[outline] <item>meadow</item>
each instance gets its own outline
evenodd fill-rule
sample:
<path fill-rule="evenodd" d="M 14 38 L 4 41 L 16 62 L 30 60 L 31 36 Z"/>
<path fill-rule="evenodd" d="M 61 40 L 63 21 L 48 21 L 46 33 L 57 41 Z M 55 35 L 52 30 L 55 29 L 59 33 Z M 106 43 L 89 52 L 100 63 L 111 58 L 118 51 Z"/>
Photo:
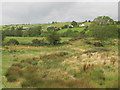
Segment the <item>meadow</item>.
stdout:
<path fill-rule="evenodd" d="M 3 72 L 2 75 L 3 83 L 3 87 L 18 88 L 25 87 L 29 87 L 50 88 L 61 88 L 59 87 L 68 88 L 74 88 L 72 87 L 81 88 L 114 88 L 118 87 L 118 75 L 117 68 L 118 70 L 117 53 L 117 43 L 115 45 L 108 45 L 104 47 L 97 47 L 87 44 L 86 44 L 84 39 L 80 39 L 82 40 L 77 40 L 73 42 L 70 44 L 54 46 L 29 46 L 19 45 L 13 46 L 15 45 L 8 46 L 4 46 L 3 49 L 2 53 L 3 53 L 2 57 L 3 61 L 2 62 L 3 66 L 2 67 Z M 23 75 L 17 75 L 18 72 L 13 72 L 14 75 L 16 73 L 17 76 L 15 82 L 13 77 L 12 80 L 8 81 L 5 75 L 7 71 L 11 66 L 11 70 L 17 68 L 21 71 Z M 37 38 L 35 37 L 7 37 L 5 40 L 6 43 L 9 39 L 13 38 L 17 39 L 20 43 L 31 43 L 31 39 Z M 71 38 L 62 38 L 63 41 L 69 40 Z M 90 38 L 89 39 L 90 41 L 94 41 L 94 39 Z M 33 75 L 30 73 L 34 71 Z M 96 51 L 92 53 L 91 52 L 91 51 Z M 37 37 L 38 39 L 42 39 L 38 37 Z M 114 41 L 118 42 L 116 41 L 118 40 L 114 40 Z M 115 63 L 113 63 L 114 61 L 115 59 Z M 87 51 L 88 53 L 85 52 Z"/>
<path fill-rule="evenodd" d="M 0 73 L 2 77 L 2 88 L 118 88 L 118 36 L 117 38 L 118 29 L 119 25 L 96 25 L 96 21 L 95 23 L 89 22 L 74 22 L 74 24 L 79 24 L 71 28 L 64 28 L 57 31 L 53 26 L 59 28 L 60 28 L 66 25 L 71 25 L 71 22 L 57 22 L 59 23 L 37 24 L 13 25 L 3 26 L 3 31 L 7 31 L 5 33 L 6 35 L 3 40 L 3 46 L 0 47 L 0 51 L 2 54 L 2 73 Z M 12 32 L 9 36 L 7 29 L 11 29 L 11 26 L 16 27 L 22 27 L 20 26 L 29 27 L 34 27 L 41 26 L 42 28 L 30 30 L 12 30 L 15 32 Z M 86 26 L 81 27 L 77 26 L 82 23 Z M 49 26 L 52 27 L 52 30 L 47 28 L 49 28 Z M 20 37 L 19 32 L 22 32 Z M 24 36 L 23 33 L 27 35 L 28 36 Z M 99 30 L 100 31 L 95 31 L 95 30 Z M 71 30 L 70 32 L 68 31 Z"/>

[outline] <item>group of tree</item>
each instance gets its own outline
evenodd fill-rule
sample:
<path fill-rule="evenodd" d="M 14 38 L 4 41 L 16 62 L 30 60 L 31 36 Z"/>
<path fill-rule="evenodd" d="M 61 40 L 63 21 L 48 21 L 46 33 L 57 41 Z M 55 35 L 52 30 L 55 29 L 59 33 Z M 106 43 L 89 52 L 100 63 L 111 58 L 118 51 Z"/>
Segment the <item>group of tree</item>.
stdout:
<path fill-rule="evenodd" d="M 37 37 L 40 36 L 41 32 L 41 27 L 38 27 L 38 28 L 26 30 L 13 30 L 15 29 L 11 30 L 4 30 L 2 31 L 3 35 L 8 36 L 22 37 L 35 37 L 33 36 Z"/>
<path fill-rule="evenodd" d="M 91 24 L 88 29 L 90 30 L 87 32 L 88 35 L 94 37 L 96 39 L 103 41 L 110 40 L 112 38 L 118 38 L 118 28 L 116 24 L 115 26 L 114 20 L 107 16 L 100 16 L 96 18 L 95 18 Z"/>
<path fill-rule="evenodd" d="M 59 43 L 60 43 L 61 38 L 60 37 L 59 33 L 56 31 L 54 27 L 49 27 L 47 30 L 46 38 L 49 43 L 55 45 Z"/>

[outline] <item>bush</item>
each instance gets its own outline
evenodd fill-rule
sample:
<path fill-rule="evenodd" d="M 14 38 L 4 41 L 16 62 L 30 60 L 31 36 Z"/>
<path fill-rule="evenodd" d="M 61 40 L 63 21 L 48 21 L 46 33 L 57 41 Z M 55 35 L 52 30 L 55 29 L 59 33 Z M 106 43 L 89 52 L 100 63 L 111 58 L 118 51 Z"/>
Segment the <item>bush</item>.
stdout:
<path fill-rule="evenodd" d="M 41 42 L 37 39 L 33 39 L 32 42 L 32 44 L 39 44 Z"/>
<path fill-rule="evenodd" d="M 32 42 L 32 44 L 40 45 L 41 44 L 45 44 L 45 41 L 43 40 L 33 39 Z"/>
<path fill-rule="evenodd" d="M 103 44 L 100 42 L 94 42 L 93 45 L 97 47 L 103 47 Z"/>
<path fill-rule="evenodd" d="M 19 45 L 19 42 L 15 39 L 10 39 L 7 43 L 8 45 L 11 44 L 15 45 Z"/>

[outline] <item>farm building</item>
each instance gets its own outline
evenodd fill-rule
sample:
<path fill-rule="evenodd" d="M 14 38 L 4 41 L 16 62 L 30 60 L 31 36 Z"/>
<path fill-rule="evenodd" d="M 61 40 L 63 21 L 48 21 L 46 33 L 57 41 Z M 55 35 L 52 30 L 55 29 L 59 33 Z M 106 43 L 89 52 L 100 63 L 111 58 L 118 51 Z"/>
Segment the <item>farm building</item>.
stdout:
<path fill-rule="evenodd" d="M 86 25 L 82 24 L 80 25 L 78 26 L 80 27 L 84 27 Z"/>
<path fill-rule="evenodd" d="M 23 30 L 32 29 L 37 29 L 39 27 L 23 27 Z"/>

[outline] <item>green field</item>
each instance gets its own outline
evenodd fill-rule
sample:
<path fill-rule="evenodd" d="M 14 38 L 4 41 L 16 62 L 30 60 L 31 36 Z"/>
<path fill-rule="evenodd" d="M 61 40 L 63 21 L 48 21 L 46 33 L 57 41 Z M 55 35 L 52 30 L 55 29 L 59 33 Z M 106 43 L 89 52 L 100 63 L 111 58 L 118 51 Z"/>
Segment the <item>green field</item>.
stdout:
<path fill-rule="evenodd" d="M 19 43 L 23 44 L 27 44 L 32 43 L 32 40 L 35 39 L 40 39 L 38 40 L 47 39 L 44 37 L 6 37 L 5 41 L 3 42 L 6 42 L 10 40 L 11 39 L 15 39 L 19 41 Z M 71 39 L 70 37 L 64 37 L 66 38 L 61 38 L 61 42 Z"/>

